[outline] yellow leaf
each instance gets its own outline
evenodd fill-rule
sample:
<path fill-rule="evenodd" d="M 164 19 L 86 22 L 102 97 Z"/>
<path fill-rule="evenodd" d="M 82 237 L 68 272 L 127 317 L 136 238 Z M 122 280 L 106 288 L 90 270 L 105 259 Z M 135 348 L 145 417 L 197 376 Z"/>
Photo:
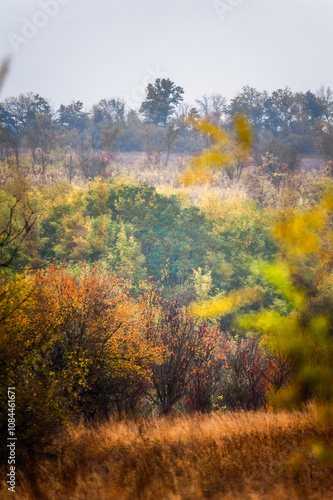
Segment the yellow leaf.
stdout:
<path fill-rule="evenodd" d="M 192 307 L 192 311 L 195 316 L 203 317 L 204 318 L 222 316 L 229 313 L 233 312 L 243 306 L 250 302 L 258 300 L 260 296 L 258 290 L 254 289 L 245 289 L 235 292 L 231 293 L 227 296 L 219 299 L 211 299 L 199 304 L 194 304 Z"/>

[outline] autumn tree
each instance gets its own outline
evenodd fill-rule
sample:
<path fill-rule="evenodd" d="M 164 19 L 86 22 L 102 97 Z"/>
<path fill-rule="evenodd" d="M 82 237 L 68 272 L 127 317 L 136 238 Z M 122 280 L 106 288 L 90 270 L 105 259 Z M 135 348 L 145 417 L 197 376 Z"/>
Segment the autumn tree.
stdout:
<path fill-rule="evenodd" d="M 87 418 L 96 417 L 105 418 L 113 411 L 121 411 L 136 404 L 138 396 L 144 393 L 149 382 L 148 371 L 158 351 L 147 339 L 141 326 L 142 314 L 140 307 L 127 295 L 125 285 L 112 276 L 85 269 L 76 278 L 63 268 L 51 267 L 33 274 L 28 274 L 12 283 L 11 300 L 15 299 L 20 306 L 14 313 L 5 317 L 0 326 L 1 385 L 17 387 L 17 404 L 22 409 L 17 419 L 17 428 L 20 433 L 22 453 L 39 454 L 52 439 L 52 433 L 75 415 L 83 415 Z M 6 426 L 6 421 L 1 419 L 1 426 Z"/>
<path fill-rule="evenodd" d="M 217 335 L 217 329 L 194 320 L 186 309 L 182 308 L 177 302 L 167 302 L 161 299 L 158 293 L 151 289 L 146 298 L 145 318 L 146 324 L 146 334 L 149 339 L 161 352 L 161 360 L 151 365 L 151 380 L 154 391 L 149 391 L 149 395 L 153 402 L 161 408 L 162 412 L 166 414 L 170 413 L 175 405 L 185 399 L 189 410 L 208 411 L 211 407 L 211 398 L 216 385 L 218 368 L 223 351 Z"/>
<path fill-rule="evenodd" d="M 216 395 L 221 377 L 221 370 L 225 363 L 225 357 L 227 350 L 227 346 L 221 333 L 219 325 L 212 326 L 204 322 L 200 322 L 197 327 L 196 338 L 196 347 L 195 354 L 192 359 L 190 374 L 190 380 L 186 396 L 186 405 L 189 411 L 210 412 L 213 407 L 213 400 Z"/>
<path fill-rule="evenodd" d="M 25 258 L 23 248 L 23 244 L 31 231 L 36 221 L 36 211 L 31 205 L 27 191 L 27 186 L 25 182 L 18 180 L 4 187 L 0 191 L 0 202 L 2 209 L 0 217 L 0 268 L 17 267 L 23 264 Z"/>
<path fill-rule="evenodd" d="M 290 381 L 291 371 L 291 366 L 285 358 L 264 348 L 260 343 L 260 339 L 256 336 L 252 334 L 244 335 L 234 337 L 230 334 L 226 334 L 225 354 L 218 384 L 220 394 L 223 395 L 223 403 L 229 409 L 257 410 L 264 407 L 268 404 L 270 394 L 274 394 Z"/>
<path fill-rule="evenodd" d="M 161 407 L 162 412 L 166 414 L 171 412 L 173 406 L 183 398 L 187 390 L 189 382 L 191 361 L 195 351 L 195 336 L 194 332 L 195 328 L 194 323 L 190 319 L 185 317 L 177 304 L 171 304 L 163 310 L 159 312 L 155 325 L 151 323 L 147 333 L 154 343 L 162 349 L 162 362 L 153 364 L 151 368 L 151 377 L 154 390 L 150 395 L 155 404 Z M 160 307 L 155 301 L 154 307 Z"/>

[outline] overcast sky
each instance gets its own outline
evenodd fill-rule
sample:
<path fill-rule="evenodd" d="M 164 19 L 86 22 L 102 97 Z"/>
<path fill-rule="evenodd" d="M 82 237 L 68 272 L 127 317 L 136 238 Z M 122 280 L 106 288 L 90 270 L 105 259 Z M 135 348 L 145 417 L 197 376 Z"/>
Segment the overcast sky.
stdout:
<path fill-rule="evenodd" d="M 185 89 L 184 101 L 191 103 L 204 94 L 219 93 L 230 99 L 246 84 L 268 92 L 287 86 L 296 91 L 317 90 L 321 85 L 333 87 L 333 0 L 0 0 L 0 60 L 7 56 L 11 56 L 11 68 L 2 92 L 2 98 L 31 91 L 50 99 L 56 108 L 73 100 L 81 100 L 87 108 L 103 98 L 125 97 L 131 106 L 140 105 L 147 82 L 152 82 L 158 77 L 167 77 Z"/>

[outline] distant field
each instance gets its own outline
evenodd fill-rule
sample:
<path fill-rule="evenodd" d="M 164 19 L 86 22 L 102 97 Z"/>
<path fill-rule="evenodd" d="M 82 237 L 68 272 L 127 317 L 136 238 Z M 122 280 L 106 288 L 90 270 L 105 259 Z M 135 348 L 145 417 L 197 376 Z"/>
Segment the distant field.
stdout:
<path fill-rule="evenodd" d="M 299 168 L 303 168 L 307 170 L 316 169 L 317 169 L 325 165 L 326 161 L 324 159 L 316 157 L 311 157 L 307 158 L 300 158 L 299 161 Z"/>
<path fill-rule="evenodd" d="M 43 493 L 46 499 L 55 500 L 156 499 L 244 499 L 287 500 L 298 499 L 333 499 L 333 465 L 319 464 L 307 443 L 319 442 L 322 438 L 333 437 L 332 431 L 316 428 L 314 412 L 310 411 L 302 413 L 218 413 L 207 415 L 184 415 L 133 421 L 113 421 L 97 426 L 88 427 L 83 425 L 69 428 L 60 444 L 59 460 L 38 463 L 37 484 L 34 495 L 26 481 L 16 494 L 17 499 L 39 499 Z M 2 490 L 1 499 L 12 499 L 12 493 Z"/>

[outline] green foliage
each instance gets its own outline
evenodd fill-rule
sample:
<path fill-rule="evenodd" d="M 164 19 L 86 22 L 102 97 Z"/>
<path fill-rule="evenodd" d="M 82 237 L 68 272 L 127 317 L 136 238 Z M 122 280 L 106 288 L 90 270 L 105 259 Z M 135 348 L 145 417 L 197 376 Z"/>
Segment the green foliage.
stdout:
<path fill-rule="evenodd" d="M 173 112 L 178 103 L 183 100 L 184 91 L 180 86 L 176 86 L 170 79 L 164 79 L 157 78 L 153 84 L 148 84 L 146 91 L 146 100 L 141 104 L 140 112 L 145 116 L 147 120 L 159 125 L 166 126 L 168 118 Z"/>
<path fill-rule="evenodd" d="M 158 194 L 155 189 L 146 185 L 138 185 L 110 183 L 99 180 L 91 184 L 88 191 L 77 191 L 73 189 L 63 197 L 61 202 L 55 205 L 40 224 L 40 233 L 42 246 L 41 253 L 43 258 L 65 259 L 74 262 L 103 262 L 109 269 L 117 272 L 124 277 L 132 277 L 134 286 L 138 285 L 139 281 L 149 276 L 166 287 L 166 293 L 174 287 L 181 287 L 193 276 L 193 269 L 197 269 L 204 260 L 209 240 L 208 225 L 204 215 L 195 206 L 185 207 L 174 197 L 168 197 Z"/>
<path fill-rule="evenodd" d="M 167 197 L 156 193 L 155 189 L 147 186 L 124 186 L 118 190 L 117 198 L 114 202 L 113 212 L 116 218 L 132 224 L 135 229 L 134 233 L 141 246 L 142 252 L 146 259 L 146 267 L 148 276 L 153 276 L 155 280 L 168 287 L 183 285 L 192 273 L 192 268 L 198 268 L 206 253 L 206 244 L 208 237 L 206 229 L 207 225 L 204 215 L 195 206 L 183 207 L 175 197 Z"/>
<path fill-rule="evenodd" d="M 212 224 L 213 246 L 208 250 L 207 263 L 207 268 L 210 269 L 215 292 L 228 292 L 234 289 L 242 287 L 251 282 L 253 260 L 258 258 L 269 259 L 276 254 L 276 246 L 271 237 L 272 219 L 268 213 L 257 209 L 254 203 L 249 200 L 231 200 L 225 201 L 217 199 L 213 196 L 209 196 L 202 202 L 201 207 Z"/>

